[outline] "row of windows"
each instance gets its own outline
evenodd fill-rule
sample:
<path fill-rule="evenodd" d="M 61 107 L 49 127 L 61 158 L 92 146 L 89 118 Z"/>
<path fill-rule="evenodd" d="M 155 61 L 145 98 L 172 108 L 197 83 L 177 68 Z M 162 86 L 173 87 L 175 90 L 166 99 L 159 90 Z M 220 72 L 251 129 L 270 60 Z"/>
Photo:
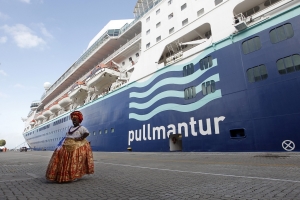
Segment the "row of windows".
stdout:
<path fill-rule="evenodd" d="M 202 93 L 204 96 L 215 92 L 216 90 L 215 81 L 211 80 L 212 81 L 209 81 L 202 83 Z M 193 86 L 185 89 L 184 90 L 184 99 L 186 100 L 191 99 L 196 97 L 196 87 Z"/>
<path fill-rule="evenodd" d="M 275 44 L 284 40 L 286 40 L 293 37 L 294 35 L 294 33 L 292 25 L 290 23 L 279 26 L 273 29 L 269 32 L 269 36 L 272 43 Z M 261 47 L 261 42 L 259 37 L 257 36 L 253 38 L 247 40 L 242 43 L 242 50 L 244 54 L 248 54 L 255 51 L 259 50 Z"/>
<path fill-rule="evenodd" d="M 65 121 L 70 120 L 70 116 L 67 116 L 65 117 L 54 122 L 53 121 L 53 126 L 55 126 L 62 123 L 67 122 Z"/>
<path fill-rule="evenodd" d="M 42 127 L 37 130 L 40 131 L 41 131 L 46 129 L 50 127 L 50 124 L 47 125 Z"/>
<path fill-rule="evenodd" d="M 202 15 L 204 12 L 204 8 L 203 8 L 198 11 L 197 10 L 197 15 L 198 17 Z M 182 26 L 184 26 L 188 24 L 188 18 L 182 21 Z M 187 8 L 187 4 L 186 3 L 181 6 L 181 11 L 185 10 Z M 168 19 L 172 19 L 174 16 L 174 14 L 172 13 L 168 15 Z M 172 34 L 174 31 L 174 27 L 173 27 L 169 29 L 169 34 Z M 161 22 L 159 22 L 156 24 L 156 28 L 159 28 L 161 26 Z M 156 38 L 156 42 L 159 42 L 161 40 L 161 36 L 159 36 Z M 151 44 L 149 43 L 146 44 L 146 49 L 148 49 L 149 48 Z M 146 35 L 149 35 L 150 34 L 150 30 L 149 28 L 146 32 Z M 160 9 L 159 8 L 156 12 L 156 16 L 157 15 L 160 13 Z M 146 22 L 149 22 L 150 20 L 150 15 L 146 20 Z M 216 5 L 222 2 L 222 0 L 219 3 L 215 1 Z"/>
<path fill-rule="evenodd" d="M 285 74 L 293 72 L 300 71 L 300 55 L 296 54 L 283 58 L 279 59 L 276 63 L 279 74 Z M 249 82 L 256 82 L 267 79 L 268 77 L 268 75 L 267 70 L 265 65 L 258 65 L 260 66 L 256 66 L 247 70 L 247 77 Z"/>
<path fill-rule="evenodd" d="M 115 131 L 115 129 L 113 128 L 111 128 L 110 133 L 114 133 Z M 109 133 L 108 132 L 108 129 L 105 129 L 103 132 L 105 134 Z M 100 136 L 102 133 L 102 130 L 99 130 L 98 133 Z M 93 131 L 93 135 L 97 135 L 96 131 Z"/>

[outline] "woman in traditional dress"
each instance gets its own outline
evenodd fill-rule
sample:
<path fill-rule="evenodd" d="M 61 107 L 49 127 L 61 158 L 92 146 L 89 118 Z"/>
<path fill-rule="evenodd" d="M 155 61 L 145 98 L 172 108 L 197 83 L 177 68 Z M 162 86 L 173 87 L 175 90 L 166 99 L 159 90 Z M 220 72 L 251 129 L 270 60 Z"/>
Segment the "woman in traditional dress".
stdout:
<path fill-rule="evenodd" d="M 89 134 L 88 130 L 83 126 L 80 125 L 83 119 L 83 114 L 79 111 L 75 111 L 70 114 L 74 126 L 72 126 L 66 134 L 66 136 L 62 143 L 54 152 L 51 158 L 46 172 L 46 176 L 47 180 L 51 181 L 62 182 L 69 182 L 74 181 L 86 174 L 94 174 L 94 167 L 93 156 L 91 148 L 89 142 L 85 139 Z"/>

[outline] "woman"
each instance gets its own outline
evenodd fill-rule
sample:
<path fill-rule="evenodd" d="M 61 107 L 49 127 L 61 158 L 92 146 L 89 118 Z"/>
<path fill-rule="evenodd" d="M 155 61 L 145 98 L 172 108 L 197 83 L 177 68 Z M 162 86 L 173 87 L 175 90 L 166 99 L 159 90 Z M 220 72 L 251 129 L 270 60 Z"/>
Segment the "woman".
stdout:
<path fill-rule="evenodd" d="M 88 130 L 84 127 L 80 125 L 83 119 L 83 114 L 79 111 L 73 111 L 70 115 L 74 126 L 70 128 L 66 135 L 65 139 L 62 143 L 54 152 L 50 160 L 46 173 L 46 178 L 51 181 L 62 182 L 69 182 L 74 181 L 86 174 L 94 174 L 94 167 L 93 156 L 91 148 L 89 142 L 85 139 L 89 134 Z"/>

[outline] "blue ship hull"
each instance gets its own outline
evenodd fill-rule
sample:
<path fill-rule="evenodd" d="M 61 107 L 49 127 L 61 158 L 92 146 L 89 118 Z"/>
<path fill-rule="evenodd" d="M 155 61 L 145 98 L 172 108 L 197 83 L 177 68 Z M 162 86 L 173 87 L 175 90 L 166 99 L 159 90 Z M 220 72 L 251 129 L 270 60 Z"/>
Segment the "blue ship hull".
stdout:
<path fill-rule="evenodd" d="M 213 151 L 232 152 L 267 151 L 300 151 L 300 70 L 282 75 L 278 72 L 276 62 L 280 59 L 291 55 L 300 54 L 300 25 L 299 8 L 297 7 L 287 12 L 249 28 L 242 32 L 217 43 L 200 53 L 189 62 L 185 61 L 164 68 L 158 71 L 148 80 L 142 83 L 135 82 L 118 89 L 103 97 L 78 109 L 84 114 L 83 124 L 90 132 L 89 140 L 94 151 L 126 151 L 130 147 L 132 151 L 150 152 L 170 151 L 172 134 L 181 134 L 182 151 Z M 55 119 L 47 123 L 49 127 L 42 131 L 33 130 L 33 135 L 25 136 L 31 148 L 53 150 L 66 131 L 66 127 L 72 125 L 69 119 L 61 124 L 53 126 Z M 294 33 L 293 37 L 275 44 L 271 43 L 269 35 L 270 30 L 287 23 L 292 24 Z M 211 79 L 215 81 L 216 92 L 205 96 L 198 90 L 196 97 L 188 100 L 184 99 L 184 89 L 193 86 L 199 89 L 202 83 Z M 266 66 L 268 76 L 265 80 L 249 83 L 246 73 L 248 69 L 262 64 Z M 246 55 L 242 53 L 242 43 L 255 36 L 261 37 L 261 49 Z M 213 66 L 206 70 L 200 70 L 199 60 L 210 55 L 213 60 Z M 183 77 L 182 67 L 190 63 L 194 63 L 195 73 L 189 76 Z M 30 144 L 41 140 L 44 142 Z M 58 119 L 66 118 L 66 114 Z M 43 135 L 43 139 L 37 136 Z"/>

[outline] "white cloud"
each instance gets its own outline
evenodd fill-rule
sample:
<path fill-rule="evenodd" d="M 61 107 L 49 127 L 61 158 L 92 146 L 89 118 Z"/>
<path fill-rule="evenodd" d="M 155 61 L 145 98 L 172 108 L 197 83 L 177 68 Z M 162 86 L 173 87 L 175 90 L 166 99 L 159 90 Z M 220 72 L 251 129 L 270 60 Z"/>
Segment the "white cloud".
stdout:
<path fill-rule="evenodd" d="M 47 30 L 43 23 L 42 23 L 38 24 L 38 25 L 43 35 L 49 38 L 53 38 L 52 34 Z"/>
<path fill-rule="evenodd" d="M 0 92 L 0 98 L 7 98 L 9 96 L 7 94 L 3 93 Z"/>
<path fill-rule="evenodd" d="M 11 35 L 16 43 L 20 48 L 31 48 L 40 46 L 44 46 L 46 43 L 43 39 L 34 34 L 34 33 L 31 29 L 26 26 L 22 24 L 18 24 L 14 26 L 11 26 L 5 25 L 0 28 L 4 30 L 4 31 Z"/>
<path fill-rule="evenodd" d="M 21 2 L 28 3 L 29 5 L 30 1 L 31 0 L 20 0 Z"/>
<path fill-rule="evenodd" d="M 7 39 L 7 37 L 5 36 L 1 37 L 0 38 L 0 44 L 6 43 Z"/>
<path fill-rule="evenodd" d="M 0 70 L 0 74 L 4 76 L 7 76 L 7 74 L 4 70 Z"/>
<path fill-rule="evenodd" d="M 9 19 L 9 16 L 5 14 L 0 12 L 0 19 L 5 20 Z"/>

